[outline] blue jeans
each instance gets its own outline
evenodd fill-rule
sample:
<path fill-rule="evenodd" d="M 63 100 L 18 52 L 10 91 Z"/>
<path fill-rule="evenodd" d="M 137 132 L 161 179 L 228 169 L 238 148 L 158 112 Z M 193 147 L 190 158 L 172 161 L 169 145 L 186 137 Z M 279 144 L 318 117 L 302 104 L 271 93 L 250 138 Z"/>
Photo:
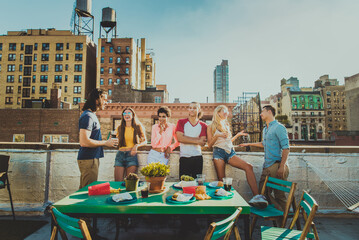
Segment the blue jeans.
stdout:
<path fill-rule="evenodd" d="M 118 151 L 116 155 L 115 161 L 115 165 L 113 166 L 124 167 L 126 168 L 132 166 L 137 166 L 139 165 L 137 157 L 137 154 L 133 156 L 130 153 L 130 151 Z"/>
<path fill-rule="evenodd" d="M 230 153 L 227 153 L 224 149 L 216 147 L 214 147 L 213 152 L 213 159 L 221 159 L 225 161 L 225 163 L 228 163 L 229 159 L 230 159 L 237 154 L 236 153 L 233 148 Z"/>

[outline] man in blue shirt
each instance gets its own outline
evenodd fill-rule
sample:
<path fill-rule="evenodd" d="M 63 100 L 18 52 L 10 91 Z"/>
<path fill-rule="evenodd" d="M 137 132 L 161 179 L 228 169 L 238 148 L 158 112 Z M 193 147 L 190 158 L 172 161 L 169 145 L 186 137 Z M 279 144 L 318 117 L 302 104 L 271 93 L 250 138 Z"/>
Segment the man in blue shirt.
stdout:
<path fill-rule="evenodd" d="M 80 148 L 77 159 L 81 175 L 80 182 L 80 189 L 89 184 L 97 180 L 98 176 L 99 158 L 104 158 L 103 146 L 111 147 L 115 147 L 118 143 L 118 139 L 116 137 L 115 139 L 111 138 L 106 141 L 102 140 L 100 125 L 100 123 L 95 113 L 98 110 L 103 110 L 107 102 L 107 94 L 104 90 L 98 89 L 94 89 L 90 93 L 86 102 L 82 110 L 84 111 L 81 115 L 79 121 L 79 134 Z"/>
<path fill-rule="evenodd" d="M 249 146 L 264 147 L 264 163 L 261 177 L 259 183 L 259 189 L 262 189 L 266 176 L 287 180 L 289 173 L 288 165 L 287 164 L 287 160 L 289 153 L 289 141 L 287 131 L 285 127 L 275 119 L 275 110 L 271 105 L 267 105 L 262 108 L 260 116 L 266 122 L 265 126 L 263 130 L 263 142 L 241 144 L 241 146 Z M 270 198 L 270 202 L 276 206 L 274 207 L 284 210 L 286 202 L 286 198 L 285 194 L 281 191 L 274 190 L 274 199 L 270 193 L 266 194 Z"/>

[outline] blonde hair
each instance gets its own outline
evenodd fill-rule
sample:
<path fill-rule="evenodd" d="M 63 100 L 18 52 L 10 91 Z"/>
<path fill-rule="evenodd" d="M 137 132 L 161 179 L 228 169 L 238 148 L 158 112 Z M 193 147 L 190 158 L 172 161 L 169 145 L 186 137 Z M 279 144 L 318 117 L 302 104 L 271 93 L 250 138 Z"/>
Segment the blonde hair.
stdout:
<path fill-rule="evenodd" d="M 218 113 L 224 109 L 226 109 L 228 112 L 228 108 L 224 105 L 220 105 L 216 107 L 213 114 L 212 122 L 210 126 L 213 135 L 217 129 L 218 130 L 223 133 L 230 133 L 230 129 L 229 124 L 227 119 L 223 120 L 221 118 Z"/>

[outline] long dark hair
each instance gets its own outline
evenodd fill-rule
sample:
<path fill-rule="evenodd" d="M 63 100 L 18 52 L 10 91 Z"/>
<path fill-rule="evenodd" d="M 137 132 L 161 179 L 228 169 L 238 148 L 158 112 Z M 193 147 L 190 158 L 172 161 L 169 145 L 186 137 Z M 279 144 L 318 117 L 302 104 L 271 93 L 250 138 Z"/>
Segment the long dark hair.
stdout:
<path fill-rule="evenodd" d="M 117 131 L 119 142 L 119 147 L 126 147 L 125 138 L 124 136 L 125 132 L 126 122 L 123 116 L 123 114 L 126 110 L 130 110 L 132 113 L 133 118 L 132 119 L 131 125 L 134 129 L 134 133 L 133 137 L 134 141 L 134 144 L 138 144 L 141 141 L 145 140 L 145 136 L 144 131 L 142 125 L 137 118 L 137 116 L 132 108 L 128 107 L 126 107 L 122 112 L 122 117 L 121 122 L 117 129 Z"/>
<path fill-rule="evenodd" d="M 97 100 L 100 99 L 101 95 L 106 94 L 108 93 L 104 90 L 99 88 L 95 88 L 90 92 L 84 105 L 82 109 L 84 111 L 89 109 L 96 113 L 98 106 Z"/>

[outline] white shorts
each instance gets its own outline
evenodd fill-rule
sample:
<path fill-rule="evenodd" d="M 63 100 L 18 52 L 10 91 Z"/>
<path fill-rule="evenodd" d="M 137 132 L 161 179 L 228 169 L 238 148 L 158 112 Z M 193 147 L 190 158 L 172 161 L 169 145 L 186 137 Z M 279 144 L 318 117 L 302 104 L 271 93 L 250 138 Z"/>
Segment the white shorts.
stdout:
<path fill-rule="evenodd" d="M 169 160 L 166 158 L 165 157 L 165 153 L 163 152 L 158 152 L 152 149 L 151 149 L 148 155 L 147 161 L 149 165 L 149 163 L 154 163 L 158 162 L 163 163 L 167 165 Z"/>

